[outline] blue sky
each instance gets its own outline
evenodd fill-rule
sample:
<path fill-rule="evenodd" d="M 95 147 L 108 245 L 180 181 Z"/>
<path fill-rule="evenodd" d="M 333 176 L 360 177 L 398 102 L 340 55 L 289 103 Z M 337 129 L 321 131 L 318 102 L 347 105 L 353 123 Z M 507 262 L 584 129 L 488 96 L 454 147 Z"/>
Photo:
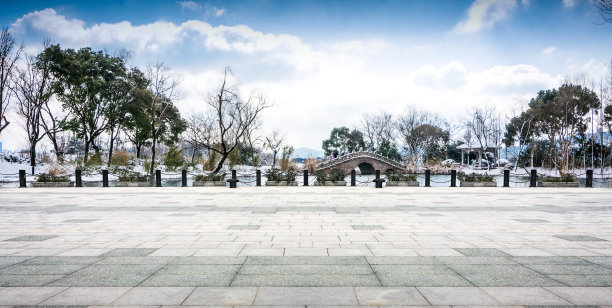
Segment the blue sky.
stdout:
<path fill-rule="evenodd" d="M 588 74 L 595 83 L 606 76 L 607 66 L 612 56 L 612 24 L 603 24 L 597 11 L 587 0 L 529 1 L 525 0 L 423 1 L 263 1 L 4 1 L 0 15 L 0 26 L 9 26 L 17 38 L 25 42 L 29 53 L 39 52 L 42 39 L 47 37 L 64 47 L 77 48 L 86 46 L 111 52 L 122 47 L 133 50 L 132 65 L 142 66 L 161 60 L 173 67 L 176 74 L 181 77 L 184 96 L 176 103 L 185 115 L 202 110 L 205 94 L 216 86 L 225 66 L 230 65 L 246 96 L 256 90 L 265 93 L 276 105 L 264 114 L 263 134 L 278 128 L 284 132 L 289 142 L 297 147 L 320 148 L 321 142 L 336 125 L 354 126 L 365 112 L 386 111 L 399 114 L 410 104 L 455 120 L 463 118 L 473 106 L 488 104 L 505 113 L 516 110 L 539 90 L 558 86 L 566 77 Z M 18 124 L 0 136 L 5 148 L 22 147 Z"/>

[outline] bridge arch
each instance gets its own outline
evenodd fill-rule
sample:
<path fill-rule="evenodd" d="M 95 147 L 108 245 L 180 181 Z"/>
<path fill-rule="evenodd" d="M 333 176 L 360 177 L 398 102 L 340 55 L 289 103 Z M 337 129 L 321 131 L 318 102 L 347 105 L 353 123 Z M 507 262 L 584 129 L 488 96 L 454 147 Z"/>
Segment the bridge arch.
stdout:
<path fill-rule="evenodd" d="M 369 163 L 364 161 L 364 162 L 359 163 L 355 169 L 359 169 L 360 173 L 360 174 L 364 175 L 373 174 L 375 173 L 375 168 Z"/>
<path fill-rule="evenodd" d="M 406 170 L 405 166 L 401 163 L 371 152 L 356 152 L 347 154 L 335 159 L 327 159 L 319 162 L 319 164 L 316 169 L 319 170 L 324 170 L 341 169 L 348 173 L 358 168 L 362 174 L 373 174 L 375 170 L 379 170 L 383 173 L 388 171 L 401 172 Z"/>

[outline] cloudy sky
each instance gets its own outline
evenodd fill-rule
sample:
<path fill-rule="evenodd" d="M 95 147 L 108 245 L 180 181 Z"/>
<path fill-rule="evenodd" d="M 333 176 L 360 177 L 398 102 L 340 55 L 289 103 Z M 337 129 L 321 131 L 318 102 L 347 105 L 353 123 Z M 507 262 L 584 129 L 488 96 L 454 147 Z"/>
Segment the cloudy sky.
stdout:
<path fill-rule="evenodd" d="M 141 66 L 161 60 L 170 65 L 182 80 L 183 98 L 176 103 L 184 115 L 201 110 L 206 93 L 217 86 L 225 66 L 230 66 L 245 94 L 255 91 L 264 92 L 275 105 L 264 113 L 264 133 L 279 128 L 294 147 L 308 147 L 319 149 L 332 128 L 343 125 L 353 127 L 364 113 L 382 111 L 399 114 L 410 104 L 452 119 L 461 119 L 472 106 L 488 104 L 505 111 L 526 102 L 540 90 L 558 86 L 565 77 L 587 72 L 597 82 L 606 76 L 606 67 L 612 56 L 612 24 L 602 24 L 598 11 L 586 0 L 533 1 L 529 0 L 421 1 L 307 1 L 265 0 L 243 1 L 110 1 L 4 1 L 0 15 L 0 26 L 9 27 L 19 41 L 24 41 L 29 52 L 37 53 L 45 37 L 65 48 L 91 47 L 111 53 L 122 47 L 133 51 L 132 65 Z M 5 148 L 18 148 L 26 143 L 18 138 L 20 127 L 15 122 L 0 136 Z"/>

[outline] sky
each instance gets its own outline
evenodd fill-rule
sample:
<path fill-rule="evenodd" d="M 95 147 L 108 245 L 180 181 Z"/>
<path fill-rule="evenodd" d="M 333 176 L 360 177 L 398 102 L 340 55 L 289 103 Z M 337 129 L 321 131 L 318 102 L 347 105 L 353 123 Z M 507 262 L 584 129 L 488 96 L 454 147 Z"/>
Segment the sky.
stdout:
<path fill-rule="evenodd" d="M 133 53 L 129 65 L 141 67 L 161 61 L 173 68 L 173 73 L 181 79 L 182 97 L 175 102 L 184 117 L 204 109 L 204 98 L 219 85 L 225 67 L 230 67 L 245 98 L 252 93 L 264 93 L 274 105 L 263 113 L 262 135 L 280 129 L 291 146 L 319 149 L 333 127 L 346 126 L 354 129 L 364 114 L 385 111 L 398 116 L 410 105 L 455 121 L 465 119 L 475 106 L 493 106 L 503 114 L 508 114 L 524 105 L 541 90 L 557 87 L 568 77 L 587 73 L 595 83 L 606 78 L 612 55 L 612 23 L 604 24 L 596 8 L 587 0 L 532 0 L 346 1 L 255 0 L 251 1 L 18 1 L 0 0 L 0 27 L 8 27 L 18 41 L 24 42 L 27 53 L 36 54 L 42 50 L 42 41 L 47 38 L 65 48 L 91 47 L 111 54 L 124 47 Z M 0 136 L 4 149 L 18 149 L 26 145 L 21 127 L 14 121 Z"/>

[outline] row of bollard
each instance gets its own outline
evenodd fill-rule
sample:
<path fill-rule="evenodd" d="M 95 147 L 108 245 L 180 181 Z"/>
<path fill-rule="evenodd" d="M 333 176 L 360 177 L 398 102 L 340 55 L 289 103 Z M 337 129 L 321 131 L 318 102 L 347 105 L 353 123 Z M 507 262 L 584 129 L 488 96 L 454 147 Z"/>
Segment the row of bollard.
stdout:
<path fill-rule="evenodd" d="M 534 168 L 530 173 L 529 187 L 537 187 L 537 172 Z M 382 184 L 386 181 L 380 178 L 380 170 L 376 170 L 374 182 L 376 188 L 383 188 Z M 236 188 L 238 182 L 236 170 L 232 170 L 232 174 L 231 179 L 225 180 L 230 183 L 230 188 Z M 19 170 L 19 187 L 26 187 L 26 170 Z M 593 170 L 586 170 L 586 187 L 593 187 Z M 82 187 L 82 171 L 78 169 L 75 172 L 75 187 Z M 510 187 L 510 170 L 504 170 L 503 175 L 503 187 Z M 102 170 L 102 187 L 109 187 L 108 170 Z M 155 175 L 155 187 L 162 187 L 161 174 L 161 170 L 156 170 Z M 456 187 L 457 175 L 457 170 L 451 170 L 450 187 Z M 425 170 L 425 187 L 431 187 L 431 170 Z M 181 187 L 187 187 L 187 170 L 182 170 L 181 175 Z M 256 186 L 262 186 L 261 175 L 261 171 L 256 169 Z M 309 186 L 309 175 L 308 170 L 303 170 L 304 182 L 303 186 Z M 356 171 L 352 170 L 350 175 L 351 177 L 350 186 L 356 186 Z"/>

